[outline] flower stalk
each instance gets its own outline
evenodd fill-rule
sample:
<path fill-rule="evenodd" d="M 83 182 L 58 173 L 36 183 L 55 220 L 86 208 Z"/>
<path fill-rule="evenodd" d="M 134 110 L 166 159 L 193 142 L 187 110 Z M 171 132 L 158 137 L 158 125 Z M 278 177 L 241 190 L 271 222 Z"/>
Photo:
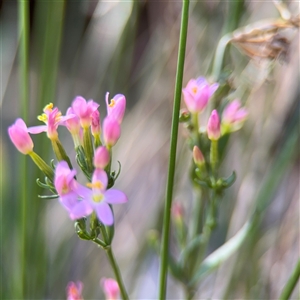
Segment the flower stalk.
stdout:
<path fill-rule="evenodd" d="M 179 118 L 180 104 L 182 89 L 182 85 L 184 66 L 187 35 L 188 22 L 189 4 L 189 0 L 183 1 L 181 24 L 179 43 L 178 63 L 177 67 L 175 89 L 173 113 L 172 119 L 170 152 L 168 176 L 167 182 L 165 206 L 164 210 L 161 257 L 160 276 L 159 287 L 159 299 L 165 299 L 166 295 L 167 276 L 168 264 L 169 233 L 170 229 L 170 218 L 172 202 L 175 170 L 178 130 Z"/>

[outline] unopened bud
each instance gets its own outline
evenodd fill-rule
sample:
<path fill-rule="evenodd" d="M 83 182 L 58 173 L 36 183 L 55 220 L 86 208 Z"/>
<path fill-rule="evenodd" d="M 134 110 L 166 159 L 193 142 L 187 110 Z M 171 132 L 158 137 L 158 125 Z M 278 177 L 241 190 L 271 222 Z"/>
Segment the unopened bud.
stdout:
<path fill-rule="evenodd" d="M 207 130 L 208 138 L 211 140 L 217 141 L 220 137 L 221 136 L 220 125 L 220 121 L 219 116 L 217 110 L 213 110 L 210 117 L 208 121 Z"/>
<path fill-rule="evenodd" d="M 184 123 L 189 121 L 191 117 L 191 116 L 190 112 L 186 109 L 182 109 L 180 112 L 179 117 L 179 122 Z"/>
<path fill-rule="evenodd" d="M 203 155 L 200 149 L 196 146 L 194 146 L 193 151 L 193 158 L 195 163 L 197 167 L 201 168 L 205 163 L 205 160 Z"/>

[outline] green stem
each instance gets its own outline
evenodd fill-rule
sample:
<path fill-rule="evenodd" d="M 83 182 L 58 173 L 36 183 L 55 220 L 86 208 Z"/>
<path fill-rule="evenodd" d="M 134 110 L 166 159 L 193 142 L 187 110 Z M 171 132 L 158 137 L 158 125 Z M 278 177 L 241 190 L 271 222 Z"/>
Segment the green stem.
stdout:
<path fill-rule="evenodd" d="M 211 141 L 210 154 L 210 162 L 213 175 L 216 175 L 218 162 L 218 141 L 213 140 Z"/>
<path fill-rule="evenodd" d="M 293 272 L 287 282 L 279 298 L 281 300 L 288 300 L 292 293 L 299 279 L 300 275 L 300 259 L 299 259 Z"/>
<path fill-rule="evenodd" d="M 88 168 L 89 172 L 92 172 L 93 168 L 93 147 L 91 135 L 89 128 L 84 128 L 84 130 L 83 141 L 86 158 Z"/>
<path fill-rule="evenodd" d="M 120 271 L 115 259 L 111 246 L 105 249 L 109 260 L 114 272 L 116 279 L 118 283 L 123 300 L 125 300 L 129 299 L 126 289 L 124 285 Z"/>
<path fill-rule="evenodd" d="M 184 0 L 183 4 L 179 44 L 179 48 L 177 69 L 175 89 L 173 113 L 172 119 L 171 138 L 170 152 L 168 176 L 167 182 L 166 195 L 163 224 L 162 243 L 161 259 L 159 291 L 159 299 L 165 299 L 166 295 L 167 272 L 168 266 L 168 255 L 169 237 L 170 219 L 172 200 L 175 169 L 178 132 L 179 116 L 180 104 L 182 89 L 182 85 L 184 66 L 186 44 L 188 23 L 189 0 Z"/>
<path fill-rule="evenodd" d="M 29 1 L 19 0 L 19 23 L 20 45 L 19 53 L 20 65 L 20 92 L 22 112 L 22 116 L 26 123 L 28 117 L 29 95 L 29 71 L 28 73 L 29 57 L 28 53 L 29 51 Z M 21 284 L 21 297 L 24 298 L 26 297 L 27 270 L 26 262 L 28 261 L 27 254 L 27 230 L 28 216 L 27 211 L 28 207 L 27 196 L 28 192 L 27 187 L 27 183 L 25 179 L 28 178 L 27 174 L 27 159 L 24 157 L 22 157 L 21 168 L 22 172 L 20 174 L 22 184 L 21 191 L 21 212 L 22 244 L 21 249 L 22 249 L 21 272 L 22 279 Z"/>

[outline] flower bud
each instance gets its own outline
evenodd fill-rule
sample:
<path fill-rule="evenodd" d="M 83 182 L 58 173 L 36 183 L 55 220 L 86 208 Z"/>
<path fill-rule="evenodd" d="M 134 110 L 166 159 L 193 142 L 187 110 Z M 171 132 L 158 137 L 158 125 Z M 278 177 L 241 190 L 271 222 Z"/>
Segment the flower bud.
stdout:
<path fill-rule="evenodd" d="M 21 118 L 17 119 L 13 125 L 8 128 L 8 133 L 11 140 L 15 146 L 21 153 L 25 154 L 25 155 L 30 153 L 33 151 L 33 147 L 34 145 L 32 140 L 28 132 L 27 131 L 27 127 L 25 123 Z"/>
<path fill-rule="evenodd" d="M 92 115 L 91 132 L 94 137 L 99 136 L 100 136 L 101 132 L 100 115 L 99 111 L 97 110 L 95 110 L 92 114 Z"/>
<path fill-rule="evenodd" d="M 120 126 L 117 120 L 112 117 L 108 116 L 104 119 L 103 124 L 103 138 L 106 145 L 109 148 L 115 145 L 120 137 L 121 131 Z"/>
<path fill-rule="evenodd" d="M 178 202 L 174 202 L 172 206 L 172 211 L 171 209 L 172 216 L 175 222 L 177 223 L 181 223 L 183 219 L 184 212 L 182 204 Z"/>
<path fill-rule="evenodd" d="M 95 168 L 104 170 L 105 168 L 108 164 L 110 160 L 110 156 L 108 151 L 105 146 L 101 146 L 96 149 L 94 156 L 94 161 L 93 161 Z"/>
<path fill-rule="evenodd" d="M 180 112 L 179 118 L 179 122 L 184 123 L 189 121 L 191 117 L 191 116 L 190 112 L 186 109 L 182 109 Z"/>
<path fill-rule="evenodd" d="M 102 286 L 103 290 L 105 294 L 106 300 L 117 300 L 119 296 L 120 292 L 120 290 L 117 282 L 116 281 L 116 280 L 109 278 L 103 278 L 100 282 Z"/>
<path fill-rule="evenodd" d="M 196 166 L 200 168 L 201 167 L 205 164 L 205 160 L 203 155 L 200 149 L 196 146 L 194 146 L 193 151 L 193 158 L 196 165 Z"/>
<path fill-rule="evenodd" d="M 217 110 L 213 110 L 210 117 L 208 121 L 207 130 L 208 138 L 211 140 L 217 141 L 220 137 L 221 136 L 220 127 L 220 121 L 219 116 Z"/>

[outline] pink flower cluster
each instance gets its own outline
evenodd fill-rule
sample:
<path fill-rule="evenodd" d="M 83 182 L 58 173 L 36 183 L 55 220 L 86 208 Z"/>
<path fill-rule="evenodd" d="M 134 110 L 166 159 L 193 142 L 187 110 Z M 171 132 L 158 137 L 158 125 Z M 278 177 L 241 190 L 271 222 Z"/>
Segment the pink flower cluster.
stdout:
<path fill-rule="evenodd" d="M 128 202 L 125 194 L 119 190 L 113 189 L 107 190 L 108 180 L 108 176 L 105 170 L 106 166 L 110 163 L 110 155 L 109 150 L 115 145 L 119 138 L 121 133 L 120 126 L 125 112 L 126 104 L 126 99 L 124 95 L 118 94 L 109 102 L 109 93 L 106 94 L 107 115 L 103 122 L 103 136 L 102 141 L 105 146 L 101 146 L 96 149 L 93 157 L 94 171 L 92 175 L 92 182 L 88 183 L 87 187 L 80 184 L 75 178 L 76 170 L 70 169 L 70 164 L 63 160 L 57 164 L 55 172 L 54 185 L 58 194 L 61 203 L 69 213 L 71 219 L 79 219 L 90 214 L 94 211 L 101 222 L 106 225 L 113 225 L 113 214 L 110 207 L 111 204 L 122 203 Z M 100 139 L 101 129 L 100 114 L 98 110 L 99 104 L 91 100 L 87 101 L 83 98 L 79 96 L 74 99 L 71 107 L 67 111 L 66 116 L 62 116 L 61 112 L 57 108 L 53 108 L 53 104 L 49 104 L 44 109 L 44 113 L 37 118 L 47 124 L 28 128 L 22 119 L 18 119 L 8 130 L 9 136 L 16 147 L 22 154 L 31 154 L 33 151 L 33 143 L 29 133 L 34 133 L 47 132 L 47 136 L 54 141 L 58 141 L 58 134 L 57 129 L 59 125 L 65 125 L 72 135 L 76 147 L 81 145 L 81 140 L 82 130 L 86 131 L 90 128 L 93 136 Z"/>
<path fill-rule="evenodd" d="M 241 107 L 241 102 L 237 99 L 227 105 L 223 112 L 222 118 L 222 122 L 220 122 L 220 118 L 217 110 L 213 110 L 209 118 L 207 126 L 207 135 L 210 140 L 217 140 L 224 134 L 235 131 L 241 128 L 248 114 L 246 109 Z M 192 114 L 199 114 L 203 112 L 207 105 L 209 100 L 218 88 L 218 84 L 216 83 L 210 85 L 204 78 L 200 77 L 197 79 L 191 79 L 188 83 L 186 87 L 182 90 L 185 102 L 188 109 Z"/>

